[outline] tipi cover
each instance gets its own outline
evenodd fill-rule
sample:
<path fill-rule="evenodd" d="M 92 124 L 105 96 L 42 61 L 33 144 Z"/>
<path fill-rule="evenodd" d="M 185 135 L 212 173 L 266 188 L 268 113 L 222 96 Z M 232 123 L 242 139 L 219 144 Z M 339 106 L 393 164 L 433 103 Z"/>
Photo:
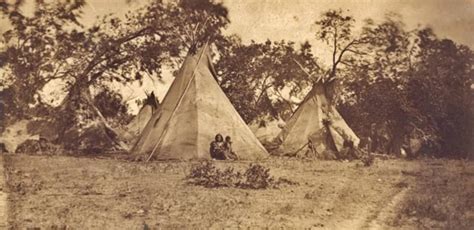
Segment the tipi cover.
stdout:
<path fill-rule="evenodd" d="M 194 159 L 210 159 L 209 146 L 219 132 L 224 136 L 231 136 L 233 143 L 233 150 L 240 159 L 252 160 L 264 158 L 269 155 L 239 115 L 216 81 L 216 75 L 212 65 L 209 53 L 209 48 L 207 44 L 194 52 L 190 51 L 164 99 L 158 111 L 154 113 L 131 152 L 135 154 L 146 154 L 160 160 L 169 159 L 179 159 L 183 160 Z"/>
<path fill-rule="evenodd" d="M 353 142 L 354 146 L 358 146 L 360 140 L 350 127 L 347 124 L 333 105 L 329 102 L 322 84 L 316 84 L 297 110 L 287 122 L 279 137 L 282 141 L 280 148 L 284 153 L 294 153 L 304 148 L 306 144 L 311 143 L 316 152 L 321 153 L 326 150 L 339 151 L 343 148 L 345 140 Z"/>
<path fill-rule="evenodd" d="M 266 117 L 261 119 L 257 119 L 249 125 L 252 131 L 260 142 L 263 144 L 269 143 L 273 142 L 276 137 L 281 133 L 282 129 L 285 125 L 285 123 L 282 119 L 278 118 L 270 118 Z"/>
<path fill-rule="evenodd" d="M 136 140 L 137 140 L 154 113 L 158 110 L 159 102 L 153 91 L 152 93 L 148 95 L 143 105 L 140 109 L 138 113 L 123 129 L 122 134 L 122 138 L 128 143 L 135 144 Z"/>

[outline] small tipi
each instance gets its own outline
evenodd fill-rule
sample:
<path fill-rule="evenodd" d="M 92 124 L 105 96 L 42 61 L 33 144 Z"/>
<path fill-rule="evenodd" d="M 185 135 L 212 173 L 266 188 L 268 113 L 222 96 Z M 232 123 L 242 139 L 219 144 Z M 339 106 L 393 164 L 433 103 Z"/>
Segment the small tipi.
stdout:
<path fill-rule="evenodd" d="M 158 112 L 159 102 L 154 93 L 154 92 L 149 93 L 151 94 L 147 94 L 147 98 L 145 100 L 137 115 L 124 127 L 124 131 L 123 138 L 126 139 L 127 143 L 131 143 L 134 144 L 144 129 L 146 125 L 156 111 Z"/>
<path fill-rule="evenodd" d="M 216 81 L 216 74 L 211 63 L 208 44 L 198 49 L 191 49 L 165 97 L 158 111 L 154 113 L 131 152 L 135 154 L 144 154 L 151 158 L 162 160 L 169 159 L 187 160 L 192 159 L 210 159 L 209 146 L 219 132 L 224 136 L 231 136 L 233 143 L 233 150 L 240 159 L 251 160 L 264 158 L 269 155 L 239 115 Z"/>
<path fill-rule="evenodd" d="M 282 141 L 280 148 L 285 154 L 295 153 L 310 145 L 311 149 L 317 153 L 321 154 L 328 150 L 337 152 L 342 150 L 345 141 L 351 141 L 355 147 L 359 145 L 360 140 L 357 136 L 344 120 L 335 107 L 328 99 L 326 95 L 325 86 L 322 82 L 314 85 L 312 89 L 292 116 L 287 122 L 285 127 L 280 134 L 279 137 Z"/>
<path fill-rule="evenodd" d="M 250 128 L 260 142 L 264 145 L 268 144 L 273 142 L 276 137 L 281 133 L 282 129 L 285 125 L 285 122 L 280 118 L 275 118 L 267 116 L 262 118 L 261 118 L 254 121 L 249 124 Z"/>

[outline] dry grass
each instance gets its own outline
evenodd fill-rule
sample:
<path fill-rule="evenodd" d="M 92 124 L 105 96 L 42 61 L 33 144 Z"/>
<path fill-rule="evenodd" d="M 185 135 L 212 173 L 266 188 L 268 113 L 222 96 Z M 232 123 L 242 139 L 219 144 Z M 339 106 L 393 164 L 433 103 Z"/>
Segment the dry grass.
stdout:
<path fill-rule="evenodd" d="M 320 228 L 337 228 L 352 229 L 372 227 L 379 229 L 416 229 L 425 228 L 462 229 L 468 226 L 474 226 L 473 219 L 474 177 L 472 173 L 474 167 L 471 162 L 431 160 L 406 161 L 398 160 L 377 160 L 369 167 L 358 167 L 358 162 L 344 162 L 273 158 L 258 163 L 264 177 L 266 169 L 269 177 L 280 178 L 299 184 L 267 189 L 243 189 L 230 186 L 211 188 L 189 184 L 187 178 L 196 162 L 133 162 L 116 159 L 98 159 L 81 157 L 15 155 L 6 157 L 9 193 L 9 224 L 14 229 L 25 229 L 31 227 L 40 227 L 44 229 L 64 228 L 81 229 L 142 229 L 145 225 L 151 229 L 240 228 L 283 228 L 287 229 Z M 251 162 L 219 162 L 213 164 L 222 172 L 233 169 L 226 174 L 232 175 L 241 172 L 243 178 Z"/>
<path fill-rule="evenodd" d="M 431 229 L 435 228 L 444 229 L 471 229 L 474 224 L 474 176 L 464 173 L 468 170 L 473 170 L 472 165 L 466 166 L 466 162 L 460 161 L 448 161 L 444 162 L 438 161 L 428 160 L 424 162 L 431 166 L 416 174 L 415 185 L 411 192 L 401 204 L 396 218 L 392 221 L 392 225 L 402 227 L 408 225 L 413 225 L 419 228 L 427 228 Z M 467 163 L 472 164 L 472 162 Z"/>

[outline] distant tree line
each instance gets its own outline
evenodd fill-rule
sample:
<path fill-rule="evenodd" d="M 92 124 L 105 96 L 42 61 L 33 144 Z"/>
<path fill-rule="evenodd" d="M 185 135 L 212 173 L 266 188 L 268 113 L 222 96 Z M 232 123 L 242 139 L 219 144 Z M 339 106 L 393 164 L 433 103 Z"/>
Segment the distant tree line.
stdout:
<path fill-rule="evenodd" d="M 361 30 L 354 29 L 355 20 L 347 11 L 329 10 L 314 20 L 314 36 L 306 39 L 317 39 L 323 45 L 315 48 L 331 52 L 330 60 L 323 60 L 312 53 L 313 48 L 308 41 L 300 44 L 290 41 L 272 41 L 243 43 L 237 35 L 224 36 L 223 31 L 230 22 L 227 9 L 221 3 L 211 0 L 152 1 L 140 9 L 120 18 L 113 15 L 106 15 L 91 26 L 83 25 L 79 20 L 85 9 L 86 0 L 56 1 L 36 1 L 33 15 L 27 16 L 21 12 L 22 0 L 10 1 L 0 0 L 0 15 L 9 20 L 12 27 L 1 35 L 0 58 L 1 114 L 5 121 L 34 116 L 54 117 L 58 115 L 40 93 L 47 84 L 53 81 L 61 81 L 69 98 L 90 94 L 90 99 L 106 117 L 113 118 L 113 113 L 124 114 L 126 107 L 119 104 L 121 98 L 107 87 L 112 81 L 126 85 L 150 77 L 161 77 L 163 66 L 178 67 L 189 48 L 208 41 L 213 44 L 219 83 L 246 122 L 265 116 L 288 118 L 314 83 L 327 82 L 328 94 L 350 125 L 362 139 L 372 138 L 381 152 L 396 152 L 412 138 L 422 139 L 425 153 L 438 156 L 465 157 L 473 152 L 474 128 L 473 81 L 473 53 L 470 48 L 448 39 L 441 39 L 428 27 L 407 30 L 401 17 L 390 13 L 381 21 L 365 20 Z M 90 88 L 99 89 L 99 99 L 93 99 Z"/>

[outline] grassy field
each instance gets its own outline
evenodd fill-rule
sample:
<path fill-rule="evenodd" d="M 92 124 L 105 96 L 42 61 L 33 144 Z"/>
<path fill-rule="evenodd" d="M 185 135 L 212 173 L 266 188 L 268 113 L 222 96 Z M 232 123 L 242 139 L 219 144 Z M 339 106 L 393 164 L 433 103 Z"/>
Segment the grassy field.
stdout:
<path fill-rule="evenodd" d="M 284 178 L 299 184 L 261 190 L 234 188 L 206 188 L 189 184 L 185 178 L 197 162 L 134 162 L 118 159 L 56 156 L 6 155 L 4 160 L 8 191 L 8 224 L 13 229 L 36 227 L 46 229 L 143 229 L 145 225 L 152 229 L 215 229 L 230 228 L 341 229 L 467 229 L 474 226 L 474 163 L 466 161 L 422 159 L 414 161 L 376 159 L 372 166 L 364 167 L 358 162 L 317 161 L 283 158 L 272 158 L 258 163 L 270 169 L 270 174 L 277 178 Z M 243 171 L 251 162 L 215 162 L 218 168 L 232 168 Z"/>

